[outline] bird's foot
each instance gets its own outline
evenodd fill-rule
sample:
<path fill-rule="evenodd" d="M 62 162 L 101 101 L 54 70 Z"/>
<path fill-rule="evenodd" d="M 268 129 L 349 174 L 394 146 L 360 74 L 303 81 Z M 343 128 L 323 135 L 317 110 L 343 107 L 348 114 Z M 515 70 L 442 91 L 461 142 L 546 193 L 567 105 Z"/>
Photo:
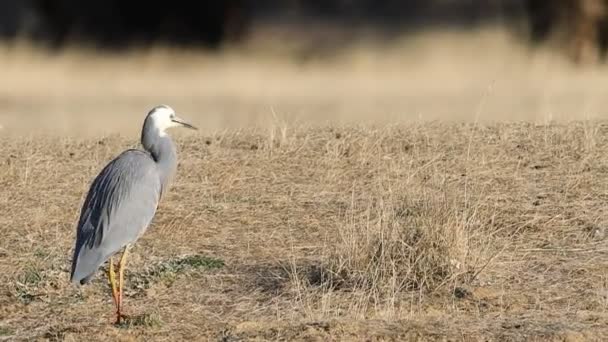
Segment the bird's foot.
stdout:
<path fill-rule="evenodd" d="M 117 313 L 116 314 L 116 320 L 114 324 L 118 326 L 124 325 L 129 323 L 129 316 L 119 312 Z"/>

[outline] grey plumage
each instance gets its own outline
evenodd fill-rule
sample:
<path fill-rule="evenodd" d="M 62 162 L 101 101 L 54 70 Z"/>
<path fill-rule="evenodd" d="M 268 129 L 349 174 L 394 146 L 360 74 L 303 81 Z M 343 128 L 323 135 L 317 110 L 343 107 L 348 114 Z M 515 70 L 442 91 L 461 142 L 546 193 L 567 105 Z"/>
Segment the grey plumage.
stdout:
<path fill-rule="evenodd" d="M 81 210 L 77 228 L 76 242 L 72 261 L 71 280 L 74 284 L 85 284 L 93 277 L 100 266 L 121 249 L 135 242 L 146 230 L 153 218 L 162 195 L 166 192 L 177 167 L 177 156 L 175 147 L 170 137 L 165 133 L 165 129 L 179 125 L 194 128 L 176 116 L 171 108 L 163 105 L 153 108 L 146 117 L 142 130 L 141 140 L 144 150 L 131 149 L 122 153 L 108 164 L 94 180 Z"/>

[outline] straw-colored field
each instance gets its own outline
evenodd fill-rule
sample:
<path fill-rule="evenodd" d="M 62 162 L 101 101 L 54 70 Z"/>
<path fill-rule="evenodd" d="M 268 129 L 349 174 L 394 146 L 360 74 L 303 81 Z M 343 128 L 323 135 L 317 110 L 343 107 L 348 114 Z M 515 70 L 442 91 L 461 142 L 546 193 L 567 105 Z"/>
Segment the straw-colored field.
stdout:
<path fill-rule="evenodd" d="M 3 47 L 0 57 L 3 67 L 0 83 L 0 208 L 0 340 L 320 340 L 605 340 L 608 336 L 608 249 L 606 245 L 608 174 L 608 127 L 606 123 L 606 67 L 578 70 L 543 52 L 530 52 L 492 30 L 466 36 L 438 34 L 405 41 L 381 54 L 365 45 L 329 60 L 293 64 L 275 55 L 246 58 L 235 51 L 216 56 L 162 50 L 104 57 L 80 51 L 45 56 L 26 46 Z M 126 313 L 131 316 L 126 325 L 114 327 L 111 294 L 102 270 L 90 286 L 76 288 L 69 284 L 69 268 L 79 210 L 91 180 L 110 159 L 126 148 L 137 146 L 141 122 L 148 108 L 159 103 L 171 104 L 180 114 L 202 128 L 200 132 L 175 132 L 180 154 L 179 172 L 148 233 L 134 246 L 127 270 Z"/>

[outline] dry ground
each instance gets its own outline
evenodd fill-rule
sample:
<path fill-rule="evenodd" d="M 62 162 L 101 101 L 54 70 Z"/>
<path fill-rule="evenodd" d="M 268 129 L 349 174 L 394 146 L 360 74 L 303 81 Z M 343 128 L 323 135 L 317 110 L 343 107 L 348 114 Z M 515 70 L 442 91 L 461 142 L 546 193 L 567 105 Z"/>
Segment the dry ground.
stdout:
<path fill-rule="evenodd" d="M 495 31 L 439 34 L 408 39 L 377 49 L 367 41 L 344 54 L 294 63 L 272 53 L 231 50 L 217 56 L 165 49 L 107 56 L 83 50 L 48 54 L 20 44 L 0 47 L 0 222 L 0 340 L 315 340 L 604 340 L 608 338 L 608 251 L 606 247 L 608 146 L 606 67 L 575 69 L 549 54 L 525 49 Z M 175 132 L 181 158 L 174 187 L 164 199 L 150 230 L 134 248 L 127 272 L 126 311 L 132 316 L 127 325 L 114 326 L 110 293 L 101 271 L 92 285 L 78 289 L 67 282 L 76 222 L 88 185 L 104 164 L 123 149 L 135 146 L 144 112 L 157 103 L 168 103 L 201 128 L 199 132 Z"/>
<path fill-rule="evenodd" d="M 138 141 L 114 136 L 92 139 L 48 138 L 1 139 L 0 254 L 0 339 L 106 340 L 110 338 L 172 340 L 200 337 L 230 341 L 279 339 L 290 340 L 438 338 L 516 340 L 531 338 L 555 340 L 605 339 L 608 335 L 607 250 L 605 246 L 608 129 L 601 123 L 582 122 L 565 125 L 501 124 L 486 125 L 425 123 L 378 127 L 293 127 L 277 125 L 274 131 L 241 130 L 212 135 L 192 135 L 179 139 L 180 169 L 173 189 L 165 199 L 148 234 L 134 248 L 128 271 L 127 311 L 134 316 L 129 327 L 112 327 L 112 306 L 108 287 L 101 274 L 92 285 L 79 290 L 69 285 L 68 271 L 78 209 L 91 178 L 117 151 L 135 145 Z"/>

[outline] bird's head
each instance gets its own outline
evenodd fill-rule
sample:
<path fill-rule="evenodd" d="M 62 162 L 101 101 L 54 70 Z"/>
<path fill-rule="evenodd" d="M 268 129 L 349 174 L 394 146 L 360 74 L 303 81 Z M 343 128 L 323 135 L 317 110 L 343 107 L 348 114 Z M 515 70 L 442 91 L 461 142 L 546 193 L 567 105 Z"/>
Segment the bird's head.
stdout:
<path fill-rule="evenodd" d="M 172 108 L 166 105 L 160 105 L 151 109 L 146 118 L 150 125 L 156 129 L 161 136 L 165 135 L 165 131 L 170 128 L 175 127 L 185 127 L 196 130 L 197 128 L 177 116 Z"/>

